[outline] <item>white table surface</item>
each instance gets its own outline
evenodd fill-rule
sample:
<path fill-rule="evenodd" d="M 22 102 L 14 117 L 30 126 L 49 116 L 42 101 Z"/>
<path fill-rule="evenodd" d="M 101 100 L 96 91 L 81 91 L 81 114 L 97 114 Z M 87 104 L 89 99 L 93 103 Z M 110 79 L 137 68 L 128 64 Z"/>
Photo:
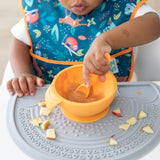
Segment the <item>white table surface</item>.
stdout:
<path fill-rule="evenodd" d="M 3 157 L 4 160 L 31 160 L 33 159 L 29 157 L 18 148 L 12 139 L 7 128 L 6 119 L 6 113 L 8 105 L 8 104 L 10 97 L 7 91 L 5 86 L 1 85 L 3 86 L 0 86 L 0 156 Z M 159 145 L 146 155 L 139 160 L 159 160 L 160 154 L 160 142 Z M 157 84 L 160 86 L 160 82 L 154 82 Z"/>

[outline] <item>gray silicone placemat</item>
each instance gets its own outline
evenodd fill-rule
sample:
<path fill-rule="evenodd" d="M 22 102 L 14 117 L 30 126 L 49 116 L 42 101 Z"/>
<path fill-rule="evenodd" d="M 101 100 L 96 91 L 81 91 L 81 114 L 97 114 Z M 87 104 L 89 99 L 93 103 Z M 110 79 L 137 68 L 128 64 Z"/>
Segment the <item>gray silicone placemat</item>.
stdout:
<path fill-rule="evenodd" d="M 40 107 L 38 107 L 37 103 L 44 99 L 45 93 L 49 85 L 36 89 L 36 95 L 19 98 L 16 95 L 11 98 L 8 108 L 7 117 L 7 122 L 10 134 L 15 142 L 20 148 L 23 151 L 28 155 L 36 160 L 135 160 L 146 154 L 159 144 L 160 140 L 160 95 L 159 88 L 151 82 L 138 82 L 134 83 L 118 83 L 118 93 L 111 105 L 109 113 L 105 117 L 98 121 L 91 123 L 80 123 L 74 122 L 66 118 L 62 113 L 58 105 L 51 113 L 49 117 L 39 116 Z M 55 140 L 46 140 L 46 132 L 40 128 L 34 127 L 28 122 L 38 116 L 44 120 L 48 119 L 52 122 L 49 128 L 55 128 L 57 136 Z M 142 110 L 148 114 L 147 118 L 139 120 L 135 126 L 131 126 L 128 131 L 118 129 L 120 124 L 124 124 L 129 117 L 133 116 L 137 117 L 140 110 Z M 143 126 L 150 124 L 155 134 L 150 134 L 140 131 Z M 120 118 L 113 115 L 112 110 L 120 107 L 123 117 Z M 118 145 L 114 146 L 109 146 L 109 139 L 112 135 L 116 135 L 113 137 L 118 141 Z"/>

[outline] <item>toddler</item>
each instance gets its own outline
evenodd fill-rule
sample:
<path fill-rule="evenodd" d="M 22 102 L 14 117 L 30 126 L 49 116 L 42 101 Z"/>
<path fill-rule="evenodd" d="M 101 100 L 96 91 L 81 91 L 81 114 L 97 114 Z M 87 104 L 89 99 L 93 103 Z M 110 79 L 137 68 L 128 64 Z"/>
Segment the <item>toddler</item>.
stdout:
<path fill-rule="evenodd" d="M 160 19 L 156 12 L 147 5 L 145 0 L 58 0 L 21 0 L 20 4 L 23 15 L 23 19 L 14 26 L 11 31 L 14 36 L 11 45 L 10 61 L 12 66 L 15 77 L 7 82 L 7 88 L 10 94 L 13 95 L 15 90 L 19 97 L 35 94 L 35 85 L 41 87 L 45 83 L 50 84 L 57 73 L 63 69 L 69 66 L 83 63 L 83 78 L 87 88 L 89 85 L 89 72 L 94 73 L 99 75 L 101 81 L 105 81 L 105 74 L 110 70 L 116 77 L 118 81 L 129 81 L 132 77 L 134 66 L 134 60 L 133 47 L 135 47 L 152 41 L 156 39 L 160 36 Z M 104 52 L 108 52 L 113 57 L 110 66 L 104 56 Z"/>

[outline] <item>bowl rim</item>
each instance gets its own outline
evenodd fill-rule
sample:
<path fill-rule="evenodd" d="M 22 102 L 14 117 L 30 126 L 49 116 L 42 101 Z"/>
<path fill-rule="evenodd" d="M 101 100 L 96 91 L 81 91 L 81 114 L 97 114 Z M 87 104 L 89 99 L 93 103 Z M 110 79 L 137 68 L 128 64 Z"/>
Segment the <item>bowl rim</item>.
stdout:
<path fill-rule="evenodd" d="M 99 104 L 101 102 L 106 100 L 107 99 L 108 99 L 113 96 L 113 95 L 108 96 L 110 97 L 105 97 L 99 100 L 98 100 L 91 102 L 84 102 L 84 103 L 72 101 L 67 99 L 60 95 L 56 89 L 56 88 L 55 84 L 58 78 L 58 76 L 65 72 L 66 70 L 80 66 L 83 66 L 83 64 L 76 64 L 78 65 L 71 66 L 64 69 L 57 74 L 54 78 L 52 83 L 53 87 L 52 89 L 56 90 L 55 91 L 56 97 L 60 97 L 61 100 L 62 98 L 62 102 L 67 102 L 67 104 L 74 103 L 76 106 L 76 104 L 79 105 L 83 104 L 81 105 L 88 104 Z M 106 74 L 110 74 L 113 78 L 114 82 L 116 82 L 116 86 L 115 86 L 113 91 L 114 96 L 115 96 L 117 89 L 117 81 L 114 75 L 110 71 Z"/>

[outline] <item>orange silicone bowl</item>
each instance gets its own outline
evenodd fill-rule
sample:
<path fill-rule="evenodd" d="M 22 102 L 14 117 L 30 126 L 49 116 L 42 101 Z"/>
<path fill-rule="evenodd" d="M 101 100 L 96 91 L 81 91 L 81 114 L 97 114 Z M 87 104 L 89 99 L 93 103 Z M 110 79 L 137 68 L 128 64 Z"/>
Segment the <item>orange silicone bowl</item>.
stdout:
<path fill-rule="evenodd" d="M 114 98 L 116 93 L 117 87 L 117 82 L 115 76 L 110 72 L 106 74 L 106 78 L 105 82 L 103 82 L 97 81 L 92 88 L 91 92 L 89 96 L 89 97 L 93 99 L 95 98 L 97 100 L 90 102 L 81 102 L 81 98 L 79 103 L 71 100 L 66 97 L 73 91 L 70 89 L 74 88 L 83 83 L 82 70 L 83 65 L 76 65 L 67 68 L 58 73 L 49 87 L 46 93 L 45 97 L 46 103 L 48 108 L 53 109 L 58 103 L 61 107 L 61 109 L 64 115 L 68 118 L 74 121 L 79 122 L 87 123 L 88 122 L 92 122 L 100 119 L 105 116 L 108 112 L 110 107 L 110 105 Z"/>

